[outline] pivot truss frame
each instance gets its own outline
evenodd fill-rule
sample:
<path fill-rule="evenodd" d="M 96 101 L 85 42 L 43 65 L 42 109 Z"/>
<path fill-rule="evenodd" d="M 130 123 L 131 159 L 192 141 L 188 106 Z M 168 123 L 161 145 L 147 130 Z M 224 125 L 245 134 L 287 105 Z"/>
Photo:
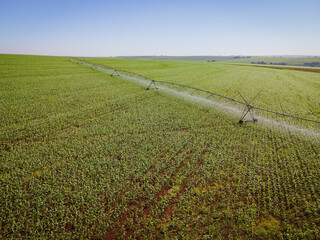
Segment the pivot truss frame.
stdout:
<path fill-rule="evenodd" d="M 239 93 L 244 102 L 222 95 L 208 91 L 189 86 L 181 84 L 169 82 L 164 81 L 154 80 L 142 75 L 136 73 L 123 70 L 116 69 L 112 67 L 100 64 L 94 64 L 86 60 L 78 58 L 72 58 L 71 60 L 77 63 L 91 65 L 91 69 L 98 67 L 110 70 L 113 70 L 112 76 L 116 75 L 120 76 L 119 72 L 122 74 L 133 77 L 137 77 L 142 79 L 151 81 L 149 85 L 146 90 L 156 89 L 160 89 L 156 86 L 156 82 L 160 84 L 167 84 L 184 88 L 192 89 L 194 90 L 193 94 L 197 91 L 204 93 L 210 94 L 208 97 L 214 96 L 222 98 L 245 106 L 243 113 L 239 121 L 239 125 L 245 122 L 257 122 L 258 120 L 254 117 L 253 113 L 253 109 L 255 109 L 266 112 L 278 115 L 289 118 L 301 120 L 315 123 L 320 124 L 320 121 L 301 117 L 287 114 L 266 109 L 249 104 L 247 100 L 242 96 L 240 92 Z M 258 97 L 261 91 L 250 101 L 251 103 Z M 251 117 L 250 121 L 245 119 L 245 118 L 249 114 Z"/>
<path fill-rule="evenodd" d="M 113 73 L 109 76 L 114 76 L 116 73 L 116 76 L 120 76 L 120 75 L 117 70 L 118 69 L 114 69 Z"/>
<path fill-rule="evenodd" d="M 238 90 L 238 92 L 239 94 L 244 101 L 245 103 L 245 108 L 241 117 L 238 123 L 241 124 L 245 122 L 254 122 L 254 123 L 258 122 L 258 119 L 253 116 L 253 112 L 254 106 L 253 106 L 250 104 L 248 102 L 242 95 Z M 245 120 L 245 116 L 246 117 L 248 113 L 250 114 L 251 118 L 250 120 Z M 250 101 L 252 102 L 260 95 L 261 91 Z"/>
<path fill-rule="evenodd" d="M 158 88 L 155 83 L 155 80 L 151 80 L 150 84 L 149 85 L 146 89 L 146 90 L 157 89 L 158 89 Z M 153 89 L 152 87 L 153 85 Z"/>

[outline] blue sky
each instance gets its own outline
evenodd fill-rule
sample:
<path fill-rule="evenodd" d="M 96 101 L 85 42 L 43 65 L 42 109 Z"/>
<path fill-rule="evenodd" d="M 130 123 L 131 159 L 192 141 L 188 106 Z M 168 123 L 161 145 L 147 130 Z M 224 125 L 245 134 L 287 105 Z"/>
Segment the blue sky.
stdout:
<path fill-rule="evenodd" d="M 254 0 L 161 0 L 157 1 L 149 0 L 86 0 L 0 0 L 0 53 L 7 53 L 76 56 L 111 56 L 154 55 L 288 55 L 320 55 L 320 0 L 276 0 L 262 1 Z"/>

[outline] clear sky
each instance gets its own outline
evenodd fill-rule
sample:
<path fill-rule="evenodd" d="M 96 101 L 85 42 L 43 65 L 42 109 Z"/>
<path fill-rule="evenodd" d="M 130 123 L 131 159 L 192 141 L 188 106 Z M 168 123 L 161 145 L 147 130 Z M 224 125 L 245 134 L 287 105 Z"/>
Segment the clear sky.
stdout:
<path fill-rule="evenodd" d="M 0 0 L 0 53 L 79 56 L 111 56 L 154 55 L 299 55 L 320 55 L 320 0 L 103 0 Z"/>

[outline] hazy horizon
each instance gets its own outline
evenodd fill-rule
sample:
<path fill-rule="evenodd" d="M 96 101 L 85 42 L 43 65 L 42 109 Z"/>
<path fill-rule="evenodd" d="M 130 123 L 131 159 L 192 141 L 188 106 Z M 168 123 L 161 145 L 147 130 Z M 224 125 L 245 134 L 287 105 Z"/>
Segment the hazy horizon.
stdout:
<path fill-rule="evenodd" d="M 119 58 L 128 57 L 233 57 L 237 56 L 244 57 L 271 57 L 269 58 L 275 57 L 298 58 L 302 58 L 306 57 L 311 58 L 316 57 L 320 57 L 320 55 L 129 55 L 109 56 L 96 56 L 76 55 L 61 55 L 43 54 L 39 54 L 19 53 L 0 53 L 0 54 L 5 55 L 20 55 L 33 56 L 31 55 L 38 56 L 42 56 L 63 57 L 82 57 L 103 58 L 110 58 L 110 57 L 114 58 L 121 57 Z"/>
<path fill-rule="evenodd" d="M 156 1 L 135 0 L 103 1 L 99 0 L 91 1 L 65 1 L 14 0 L 10 1 L 0 1 L 0 23 L 2 35 L 0 39 L 0 53 L 7 54 L 47 55 L 52 56 L 90 56 L 101 57 L 142 56 L 270 56 L 320 56 L 320 1 L 314 0 L 299 1 L 295 0 L 291 1 L 285 0 L 279 1 L 271 0 L 266 2 L 249 0 L 240 1 L 230 0 L 225 1 L 203 0 L 195 1 L 187 0 L 168 1 L 170 0 Z"/>

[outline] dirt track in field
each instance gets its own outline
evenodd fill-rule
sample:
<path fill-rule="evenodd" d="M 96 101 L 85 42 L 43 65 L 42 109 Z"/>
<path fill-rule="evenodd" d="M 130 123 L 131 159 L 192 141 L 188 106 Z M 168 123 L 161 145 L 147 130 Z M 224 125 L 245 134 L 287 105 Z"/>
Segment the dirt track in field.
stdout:
<path fill-rule="evenodd" d="M 258 65 L 241 64 L 238 64 L 242 66 L 258 67 L 265 68 L 269 68 L 283 70 L 289 70 L 298 71 L 311 72 L 320 73 L 320 69 L 318 68 L 310 68 L 294 67 L 286 67 L 278 66 L 274 66 L 266 65 L 268 66 L 260 65 L 262 66 Z"/>

